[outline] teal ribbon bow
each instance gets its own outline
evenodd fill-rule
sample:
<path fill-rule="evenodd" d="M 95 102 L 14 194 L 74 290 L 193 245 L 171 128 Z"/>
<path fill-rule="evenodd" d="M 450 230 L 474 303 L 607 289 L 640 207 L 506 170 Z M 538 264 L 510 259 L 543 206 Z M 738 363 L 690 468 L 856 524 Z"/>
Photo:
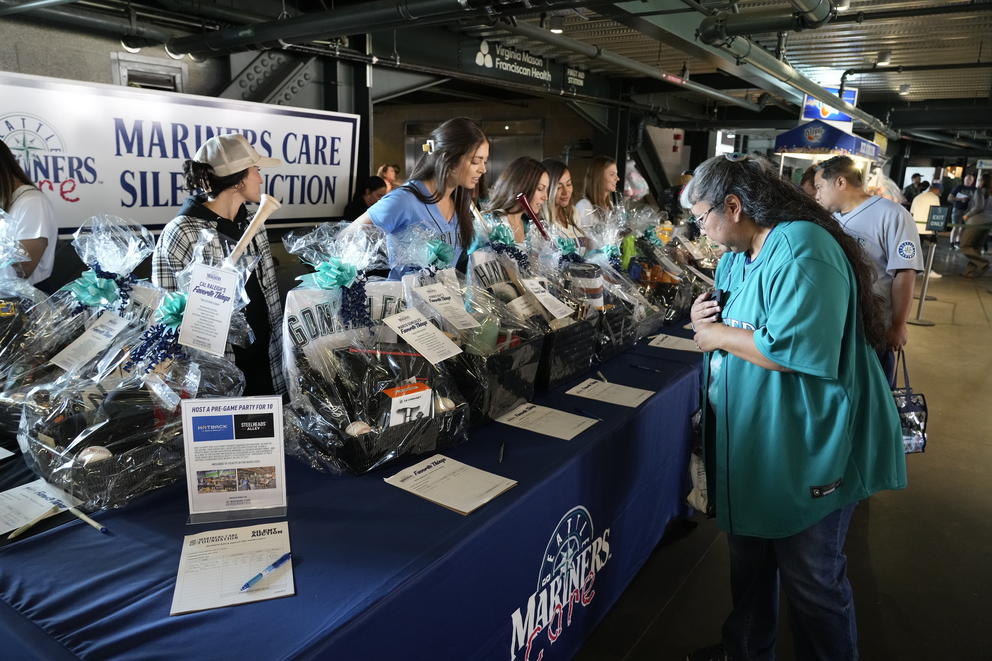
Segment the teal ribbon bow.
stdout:
<path fill-rule="evenodd" d="M 610 245 L 597 248 L 588 254 L 593 255 L 602 255 L 608 259 L 612 257 L 620 258 L 620 250 L 619 246 Z"/>
<path fill-rule="evenodd" d="M 440 239 L 433 239 L 427 243 L 427 265 L 431 267 L 446 267 L 450 265 L 454 257 L 454 251 L 452 247 Z"/>
<path fill-rule="evenodd" d="M 298 280 L 308 287 L 328 290 L 338 288 L 346 288 L 351 286 L 357 278 L 357 270 L 355 266 L 344 262 L 338 258 L 333 257 L 316 265 L 316 272 L 299 276 Z"/>
<path fill-rule="evenodd" d="M 654 246 L 661 246 L 663 241 L 658 237 L 654 227 L 647 227 L 644 231 L 642 236 Z"/>
<path fill-rule="evenodd" d="M 505 225 L 497 225 L 490 233 L 489 238 L 491 243 L 498 244 L 503 244 L 513 246 L 515 243 L 512 231 Z"/>
<path fill-rule="evenodd" d="M 154 316 L 156 322 L 173 330 L 178 330 L 182 323 L 187 301 L 187 294 L 180 292 L 171 292 L 166 295 L 157 308 Z"/>
<path fill-rule="evenodd" d="M 556 241 L 559 248 L 563 256 L 571 255 L 577 253 L 577 246 L 576 241 L 570 238 L 566 238 L 558 237 Z"/>
<path fill-rule="evenodd" d="M 107 306 L 119 299 L 118 284 L 112 279 L 99 277 L 93 269 L 88 269 L 78 278 L 62 288 L 67 290 L 83 305 L 88 307 Z"/>

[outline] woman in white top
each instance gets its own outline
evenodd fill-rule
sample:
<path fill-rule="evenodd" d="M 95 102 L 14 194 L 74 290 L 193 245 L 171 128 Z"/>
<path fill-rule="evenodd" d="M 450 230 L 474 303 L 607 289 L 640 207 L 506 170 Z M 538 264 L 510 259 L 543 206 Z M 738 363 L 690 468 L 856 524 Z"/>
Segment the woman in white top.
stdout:
<path fill-rule="evenodd" d="M 573 185 L 572 176 L 566 164 L 556 159 L 545 159 L 542 163 L 547 170 L 551 181 L 548 197 L 550 201 L 545 207 L 542 215 L 558 236 L 576 241 L 577 253 L 581 256 L 591 247 L 589 238 L 579 225 L 577 211 L 572 201 L 573 195 Z"/>
<path fill-rule="evenodd" d="M 592 226 L 605 219 L 605 213 L 612 208 L 611 194 L 615 192 L 619 178 L 616 160 L 606 156 L 597 156 L 592 159 L 587 169 L 584 180 L 584 193 L 585 197 L 576 204 L 579 220 L 579 225 L 584 228 Z"/>
<path fill-rule="evenodd" d="M 524 219 L 524 210 L 515 197 L 520 193 L 525 194 L 530 205 L 535 213 L 540 214 L 548 199 L 549 175 L 541 163 L 531 157 L 520 157 L 511 162 L 500 176 L 492 190 L 484 211 L 492 215 L 496 222 L 506 224 L 511 230 L 517 247 L 526 252 L 527 223 Z"/>
<path fill-rule="evenodd" d="M 20 241 L 31 260 L 17 264 L 22 276 L 31 284 L 39 284 L 52 274 L 57 237 L 54 208 L 47 198 L 31 181 L 4 142 L 0 140 L 0 208 L 12 217 L 19 230 Z"/>

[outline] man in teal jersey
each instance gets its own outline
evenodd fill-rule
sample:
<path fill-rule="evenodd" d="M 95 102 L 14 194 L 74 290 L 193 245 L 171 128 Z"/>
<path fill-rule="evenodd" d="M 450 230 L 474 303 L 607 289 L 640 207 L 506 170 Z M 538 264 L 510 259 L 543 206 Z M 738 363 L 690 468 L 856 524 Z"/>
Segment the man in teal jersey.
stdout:
<path fill-rule="evenodd" d="M 858 658 L 856 624 L 843 544 L 855 504 L 878 490 L 903 488 L 906 482 L 901 430 L 894 402 L 872 346 L 885 342 L 885 323 L 871 288 L 872 270 L 855 240 L 845 234 L 836 220 L 812 199 L 755 160 L 732 156 L 712 158 L 696 169 L 696 177 L 683 194 L 683 203 L 709 238 L 729 248 L 717 268 L 716 285 L 721 300 L 701 295 L 691 309 L 696 343 L 706 352 L 704 401 L 707 475 L 719 525 L 729 534 L 733 609 L 724 626 L 722 644 L 690 655 L 690 659 L 774 659 L 780 580 L 792 610 L 797 658 L 805 660 L 849 660 Z"/>

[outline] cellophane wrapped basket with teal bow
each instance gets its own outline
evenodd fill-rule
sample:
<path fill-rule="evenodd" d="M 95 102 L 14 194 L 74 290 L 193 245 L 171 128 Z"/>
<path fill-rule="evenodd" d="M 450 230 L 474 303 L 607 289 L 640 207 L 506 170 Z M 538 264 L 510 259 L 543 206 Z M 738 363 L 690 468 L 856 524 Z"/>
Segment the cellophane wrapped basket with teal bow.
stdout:
<path fill-rule="evenodd" d="M 325 225 L 304 235 L 290 235 L 283 241 L 289 251 L 314 268 L 287 297 L 284 324 L 284 363 L 290 400 L 284 411 L 287 452 L 318 471 L 363 474 L 405 455 L 437 451 L 467 440 L 468 405 L 458 392 L 445 363 L 434 366 L 382 323 L 382 319 L 407 309 L 401 281 L 366 277 L 365 272 L 383 266 L 376 262 L 383 236 L 372 230 L 341 234 L 341 226 Z"/>
<path fill-rule="evenodd" d="M 0 355 L 0 417 L 18 416 L 25 394 L 33 387 L 69 375 L 84 375 L 91 371 L 99 353 L 118 336 L 141 332 L 154 310 L 161 292 L 149 282 L 136 280 L 130 273 L 153 252 L 154 239 L 144 227 L 114 216 L 98 216 L 87 219 L 74 234 L 73 245 L 80 258 L 89 268 L 78 278 L 33 307 L 30 316 L 15 334 L 11 334 Z"/>
<path fill-rule="evenodd" d="M 139 329 L 132 323 L 114 336 L 111 342 L 83 369 L 69 370 L 55 378 L 33 386 L 26 394 L 17 438 L 29 466 L 40 476 L 76 496 L 87 510 L 122 506 L 139 495 L 183 478 L 184 462 L 180 403 L 182 399 L 239 396 L 244 390 L 244 376 L 230 360 L 178 344 L 178 337 L 186 307 L 187 291 L 160 295 L 154 311 Z M 248 273 L 257 259 L 246 257 L 230 267 L 242 274 L 232 295 L 238 309 L 246 303 L 243 292 Z M 192 266 L 202 260 L 202 245 L 211 240 L 206 234 L 194 250 L 194 262 L 177 276 L 181 287 L 189 288 Z M 233 324 L 230 336 L 238 337 L 244 334 L 243 315 L 234 315 L 242 324 Z"/>

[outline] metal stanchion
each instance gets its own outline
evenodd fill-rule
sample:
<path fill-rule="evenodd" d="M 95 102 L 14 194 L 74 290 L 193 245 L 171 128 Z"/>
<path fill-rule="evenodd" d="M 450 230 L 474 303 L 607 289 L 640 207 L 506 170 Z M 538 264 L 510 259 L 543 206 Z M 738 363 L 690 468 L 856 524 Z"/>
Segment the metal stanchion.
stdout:
<path fill-rule="evenodd" d="M 930 246 L 927 259 L 922 288 L 915 318 L 908 320 L 908 324 L 923 326 L 934 326 L 935 322 L 928 320 L 922 318 L 923 307 L 927 298 L 927 292 L 932 268 L 936 250 L 936 240 Z"/>
<path fill-rule="evenodd" d="M 928 240 L 933 242 L 933 246 L 936 247 L 938 240 L 938 236 L 936 230 L 933 233 L 927 236 L 921 234 L 921 241 L 925 238 Z M 936 296 L 931 295 L 924 293 L 925 299 L 927 301 L 934 301 L 938 300 Z M 914 294 L 914 299 L 919 299 L 922 295 L 919 293 Z M 931 272 L 929 267 L 926 272 L 925 277 L 928 277 Z"/>

